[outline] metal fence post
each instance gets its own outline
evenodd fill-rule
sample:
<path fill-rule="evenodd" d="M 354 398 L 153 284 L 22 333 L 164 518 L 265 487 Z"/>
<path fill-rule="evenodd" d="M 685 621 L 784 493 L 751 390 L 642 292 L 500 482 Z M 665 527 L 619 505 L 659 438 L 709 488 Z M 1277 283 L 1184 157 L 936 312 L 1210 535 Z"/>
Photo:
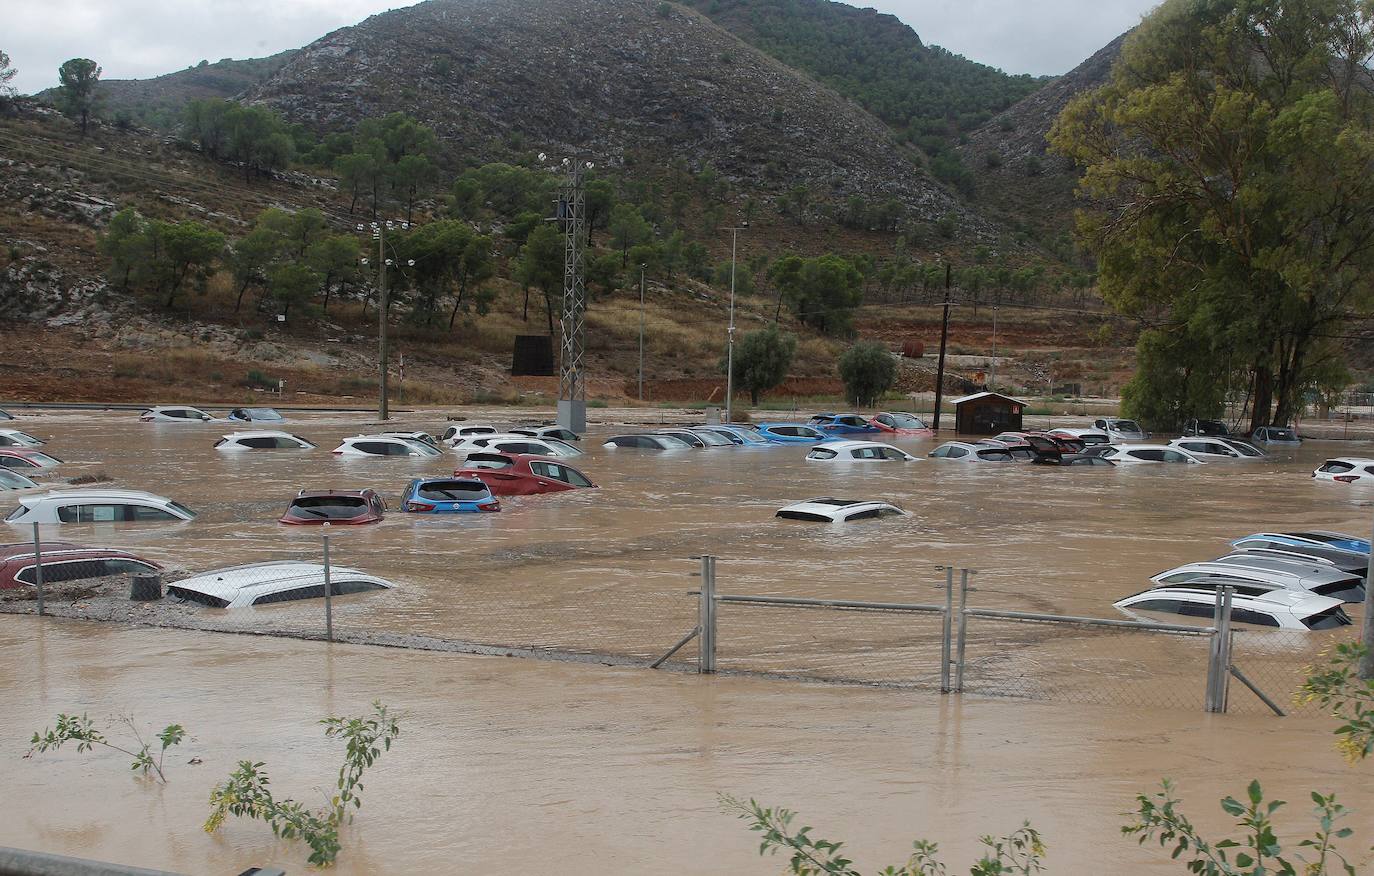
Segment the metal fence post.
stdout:
<path fill-rule="evenodd" d="M 942 632 L 941 693 L 949 693 L 951 689 L 951 648 L 952 626 L 953 596 L 953 567 L 945 567 L 946 574 L 944 610 L 942 616 Z"/>
<path fill-rule="evenodd" d="M 1212 633 L 1210 639 L 1208 668 L 1205 698 L 1205 710 L 1210 713 L 1223 713 L 1226 709 L 1230 659 L 1230 621 L 1232 588 L 1223 586 L 1218 588 L 1216 592 Z"/>
<path fill-rule="evenodd" d="M 716 613 L 717 609 L 716 594 L 716 557 L 704 554 L 701 558 L 701 585 L 699 599 L 699 622 L 700 632 L 698 640 L 699 649 L 698 672 L 703 674 L 716 672 Z"/>
<path fill-rule="evenodd" d="M 326 528 L 326 534 L 322 536 L 323 550 L 323 563 L 326 633 L 327 641 L 333 642 L 332 613 L 332 591 L 331 568 L 329 546 L 329 536 Z M 328 528 L 328 522 L 323 525 Z"/>
<path fill-rule="evenodd" d="M 1224 585 L 1221 589 L 1223 602 L 1221 616 L 1219 674 L 1217 703 L 1219 712 L 1226 713 L 1229 705 L 1229 687 L 1231 675 L 1231 659 L 1233 632 L 1231 621 L 1234 587 Z"/>
<path fill-rule="evenodd" d="M 969 587 L 968 582 L 970 570 L 962 568 L 961 573 L 958 628 L 957 633 L 957 643 L 955 661 L 955 670 L 954 691 L 962 694 L 965 662 L 965 656 L 967 617 L 966 610 Z"/>
<path fill-rule="evenodd" d="M 33 537 L 35 568 L 35 583 L 37 599 L 37 612 L 40 617 L 45 614 L 44 583 L 41 551 L 40 526 L 36 521 L 33 525 Z"/>

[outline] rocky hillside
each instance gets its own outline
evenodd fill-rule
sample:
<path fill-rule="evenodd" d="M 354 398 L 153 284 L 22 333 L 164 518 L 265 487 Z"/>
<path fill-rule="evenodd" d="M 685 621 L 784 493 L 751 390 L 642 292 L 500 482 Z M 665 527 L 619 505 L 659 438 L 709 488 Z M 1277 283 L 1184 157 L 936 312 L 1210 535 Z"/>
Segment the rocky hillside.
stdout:
<path fill-rule="evenodd" d="M 704 16 L 680 6 L 649 0 L 432 0 L 387 13 L 330 34 L 305 48 L 248 96 L 320 131 L 346 128 L 367 117 L 403 110 L 435 129 L 452 158 L 466 161 L 498 159 L 517 151 L 542 151 L 556 157 L 575 155 L 649 174 L 679 159 L 696 169 L 709 163 L 741 189 L 777 193 L 805 184 L 813 200 L 839 202 L 855 194 L 875 199 L 897 197 L 919 217 L 936 218 L 952 212 L 964 215 L 964 226 L 979 224 L 944 187 L 930 179 L 885 124 L 848 100 L 745 43 Z"/>
<path fill-rule="evenodd" d="M 1043 227 L 1067 229 L 1078 173 L 1069 161 L 1048 152 L 1047 135 L 1061 111 L 1077 94 L 1099 87 L 1106 82 L 1128 34 L 1121 35 L 1071 71 L 1023 99 L 971 133 L 959 148 L 965 165 L 977 170 L 977 200 L 1005 214 L 1020 214 Z"/>

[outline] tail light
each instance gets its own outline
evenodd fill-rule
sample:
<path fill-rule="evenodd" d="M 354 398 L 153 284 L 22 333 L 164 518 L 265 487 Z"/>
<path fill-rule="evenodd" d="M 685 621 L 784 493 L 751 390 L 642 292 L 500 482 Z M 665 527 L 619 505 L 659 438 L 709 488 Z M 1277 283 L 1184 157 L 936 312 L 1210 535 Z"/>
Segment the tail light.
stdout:
<path fill-rule="evenodd" d="M 425 503 L 408 501 L 404 503 L 404 509 L 408 511 L 421 512 L 430 512 L 435 510 L 436 505 Z"/>
<path fill-rule="evenodd" d="M 479 502 L 477 506 L 480 511 L 485 512 L 497 512 L 501 510 L 499 500 L 493 499 Z"/>
<path fill-rule="evenodd" d="M 1351 475 L 1338 475 L 1332 479 L 1336 481 L 1348 484 L 1353 483 L 1359 480 L 1359 476 Z"/>

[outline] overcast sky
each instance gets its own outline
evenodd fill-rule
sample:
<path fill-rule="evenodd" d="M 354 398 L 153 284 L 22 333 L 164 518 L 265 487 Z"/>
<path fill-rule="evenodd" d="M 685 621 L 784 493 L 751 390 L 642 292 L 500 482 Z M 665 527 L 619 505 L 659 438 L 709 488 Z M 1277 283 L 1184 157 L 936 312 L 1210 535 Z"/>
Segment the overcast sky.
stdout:
<path fill-rule="evenodd" d="M 5 0 L 5 27 L 0 33 L 0 47 L 20 72 L 13 85 L 27 94 L 56 84 L 56 68 L 69 57 L 90 57 L 102 65 L 104 78 L 144 78 L 181 69 L 205 59 L 260 57 L 304 45 L 338 27 L 356 23 L 372 13 L 412 4 L 390 0 Z M 857 0 L 853 5 L 873 7 L 900 17 L 926 41 L 1011 73 L 1056 74 L 1065 72 L 1132 25 L 1159 0 Z"/>

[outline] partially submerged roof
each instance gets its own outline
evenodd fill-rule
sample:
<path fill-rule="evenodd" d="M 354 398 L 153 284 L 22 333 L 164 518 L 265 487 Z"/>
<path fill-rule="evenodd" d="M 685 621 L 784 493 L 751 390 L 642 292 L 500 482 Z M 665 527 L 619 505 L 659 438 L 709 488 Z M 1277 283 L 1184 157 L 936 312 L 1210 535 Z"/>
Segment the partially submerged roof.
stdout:
<path fill-rule="evenodd" d="M 1015 404 L 1026 405 L 1027 403 L 1023 400 L 1008 396 L 996 392 L 984 391 L 950 400 L 950 404 L 957 406 L 964 403 L 985 398 L 999 398 Z"/>

